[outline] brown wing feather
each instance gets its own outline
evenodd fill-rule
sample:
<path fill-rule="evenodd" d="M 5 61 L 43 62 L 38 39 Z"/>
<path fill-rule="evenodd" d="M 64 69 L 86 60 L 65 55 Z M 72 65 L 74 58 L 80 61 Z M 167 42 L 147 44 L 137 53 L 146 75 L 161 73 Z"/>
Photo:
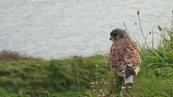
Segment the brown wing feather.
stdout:
<path fill-rule="evenodd" d="M 136 43 L 131 40 L 132 39 L 127 38 L 126 39 L 122 39 L 112 44 L 111 51 L 110 49 L 110 54 L 109 61 L 113 67 L 118 67 L 124 70 L 126 69 L 126 65 L 131 66 L 139 65 L 141 62 L 140 56 Z"/>

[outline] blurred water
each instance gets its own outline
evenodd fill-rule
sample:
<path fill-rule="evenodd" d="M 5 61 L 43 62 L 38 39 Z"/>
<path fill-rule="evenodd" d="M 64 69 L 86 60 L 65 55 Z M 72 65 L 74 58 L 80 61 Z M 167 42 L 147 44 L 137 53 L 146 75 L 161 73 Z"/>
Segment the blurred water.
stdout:
<path fill-rule="evenodd" d="M 146 34 L 153 30 L 157 31 L 156 29 L 158 24 L 163 25 L 166 27 L 170 26 L 170 22 L 168 17 L 171 17 L 171 12 L 173 9 L 173 0 L 0 0 L 0 50 L 9 50 L 16 51 L 22 54 L 29 56 L 37 57 L 41 57 L 45 59 L 60 59 L 67 58 L 71 56 L 89 56 L 97 54 L 101 54 L 100 48 L 104 53 L 109 51 L 111 44 L 109 40 L 109 34 L 111 30 L 118 27 L 120 28 L 124 28 L 123 21 L 126 25 L 131 34 L 138 40 L 142 43 L 142 36 L 139 29 L 138 21 L 136 13 L 137 10 L 140 10 L 141 14 L 143 29 Z M 148 40 L 150 44 L 151 38 L 149 35 Z"/>

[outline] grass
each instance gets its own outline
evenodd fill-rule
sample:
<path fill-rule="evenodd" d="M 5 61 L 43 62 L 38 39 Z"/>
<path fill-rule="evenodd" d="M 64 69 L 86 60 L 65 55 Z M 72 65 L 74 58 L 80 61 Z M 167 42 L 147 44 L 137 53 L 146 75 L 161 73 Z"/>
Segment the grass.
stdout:
<path fill-rule="evenodd" d="M 0 97 L 173 97 L 173 50 L 173 29 L 165 29 L 159 26 L 161 41 L 157 48 L 154 48 L 154 39 L 152 39 L 152 46 L 146 48 L 145 45 L 147 45 L 146 38 L 147 37 L 143 36 L 145 40 L 145 44 L 143 45 L 139 45 L 142 60 L 141 69 L 138 76 L 134 78 L 134 89 L 122 89 L 123 83 L 123 79 L 116 74 L 107 61 L 107 57 L 99 55 L 95 56 L 87 57 L 77 57 L 64 60 L 52 60 L 48 61 L 37 58 L 26 57 L 18 54 L 17 52 L 5 51 L 0 52 Z M 140 23 L 140 27 L 142 32 L 142 24 Z M 154 33 L 152 31 L 152 37 L 154 37 Z M 139 18 L 139 23 L 140 21 L 140 17 Z"/>
<path fill-rule="evenodd" d="M 161 39 L 160 43 L 157 48 L 154 48 L 154 32 L 152 32 L 152 45 L 150 48 L 146 41 L 146 38 L 143 33 L 140 19 L 139 12 L 138 10 L 137 14 L 139 19 L 141 31 L 142 35 L 144 36 L 145 44 L 141 45 L 142 44 L 138 44 L 140 49 L 142 60 L 140 75 L 135 78 L 135 83 L 136 83 L 134 88 L 129 90 L 125 90 L 124 95 L 122 96 L 133 97 L 173 97 L 173 91 L 172 93 L 173 87 L 173 82 L 172 84 L 173 76 L 173 55 L 172 51 L 173 47 L 173 31 L 170 27 L 170 29 L 163 29 L 162 27 L 158 26 L 159 31 L 160 29 L 160 34 Z"/>
<path fill-rule="evenodd" d="M 141 70 L 138 76 L 135 77 L 135 85 L 133 89 L 125 90 L 121 90 L 122 83 L 122 79 L 111 69 L 108 63 L 106 63 L 107 59 L 103 56 L 95 56 L 84 58 L 80 57 L 76 58 L 72 58 L 67 60 L 54 60 L 48 61 L 31 59 L 23 58 L 25 59 L 6 61 L 1 61 L 0 68 L 0 96 L 7 97 L 69 97 L 67 96 L 74 97 L 98 97 L 96 96 L 105 97 L 114 97 L 118 96 L 129 97 L 171 97 L 173 94 L 173 85 L 172 81 L 173 79 L 172 75 L 168 75 L 173 73 L 171 70 L 167 73 L 158 73 L 157 69 L 162 69 L 163 66 L 158 64 L 163 64 L 162 60 L 157 56 L 151 54 L 147 54 L 149 55 L 142 56 L 143 62 L 141 66 Z"/>
<path fill-rule="evenodd" d="M 55 60 L 47 61 L 35 59 L 28 58 L 16 57 L 17 58 L 12 57 L 12 59 L 8 58 L 7 59 L 3 58 L 0 62 L 0 97 L 5 95 L 5 97 L 36 97 L 67 97 L 65 96 L 75 97 L 78 95 L 84 95 L 88 96 L 93 94 L 89 94 L 90 90 L 86 90 L 91 87 L 90 86 L 90 80 L 95 77 L 95 64 L 99 64 L 104 63 L 105 59 L 103 56 L 94 56 L 96 57 L 81 58 L 83 57 L 69 59 L 67 60 Z M 106 69 L 100 67 L 99 71 L 104 72 L 106 72 Z M 6 51 L 6 53 L 11 54 L 10 56 L 14 56 L 17 54 L 11 55 L 14 53 Z M 100 61 L 97 60 L 99 59 Z"/>

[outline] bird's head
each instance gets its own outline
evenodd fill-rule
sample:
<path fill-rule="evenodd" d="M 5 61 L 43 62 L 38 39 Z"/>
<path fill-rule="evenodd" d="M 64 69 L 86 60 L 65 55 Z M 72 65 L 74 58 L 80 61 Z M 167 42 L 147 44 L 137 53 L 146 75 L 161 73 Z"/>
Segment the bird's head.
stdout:
<path fill-rule="evenodd" d="M 110 40 L 114 41 L 112 42 L 116 42 L 116 41 L 121 39 L 124 38 L 129 38 L 129 36 L 126 31 L 126 30 L 121 29 L 117 28 L 117 29 L 112 30 L 110 34 Z"/>

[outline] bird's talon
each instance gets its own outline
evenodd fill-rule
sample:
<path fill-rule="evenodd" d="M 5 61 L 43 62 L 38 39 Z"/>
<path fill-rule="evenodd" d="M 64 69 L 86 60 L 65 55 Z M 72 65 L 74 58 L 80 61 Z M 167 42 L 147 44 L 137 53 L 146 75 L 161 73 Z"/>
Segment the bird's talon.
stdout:
<path fill-rule="evenodd" d="M 127 83 L 126 86 L 128 88 L 132 88 L 133 87 L 133 83 Z"/>

